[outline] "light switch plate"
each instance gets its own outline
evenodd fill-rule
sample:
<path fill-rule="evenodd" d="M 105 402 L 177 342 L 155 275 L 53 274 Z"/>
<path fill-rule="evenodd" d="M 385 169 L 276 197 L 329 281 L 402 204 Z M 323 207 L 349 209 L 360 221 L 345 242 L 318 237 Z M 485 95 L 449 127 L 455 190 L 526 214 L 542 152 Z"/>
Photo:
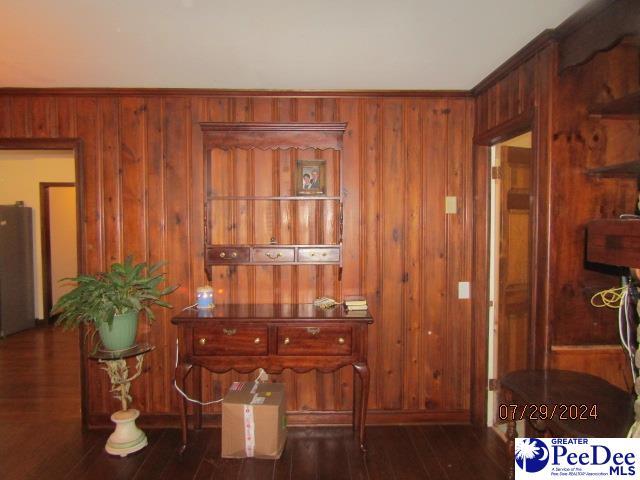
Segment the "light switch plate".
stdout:
<path fill-rule="evenodd" d="M 445 213 L 448 214 L 456 214 L 457 212 L 457 197 L 455 196 L 446 196 L 445 199 Z"/>
<path fill-rule="evenodd" d="M 458 298 L 461 299 L 470 299 L 470 282 L 459 282 L 458 285 Z"/>

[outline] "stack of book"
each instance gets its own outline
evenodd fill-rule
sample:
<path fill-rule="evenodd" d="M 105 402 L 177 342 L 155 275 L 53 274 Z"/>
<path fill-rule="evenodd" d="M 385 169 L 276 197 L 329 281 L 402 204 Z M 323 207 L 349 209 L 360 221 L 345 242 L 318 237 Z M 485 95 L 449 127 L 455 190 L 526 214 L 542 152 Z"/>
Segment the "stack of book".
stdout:
<path fill-rule="evenodd" d="M 366 299 L 364 297 L 356 296 L 358 297 L 346 297 L 344 301 L 345 308 L 349 311 L 366 311 L 368 307 Z"/>

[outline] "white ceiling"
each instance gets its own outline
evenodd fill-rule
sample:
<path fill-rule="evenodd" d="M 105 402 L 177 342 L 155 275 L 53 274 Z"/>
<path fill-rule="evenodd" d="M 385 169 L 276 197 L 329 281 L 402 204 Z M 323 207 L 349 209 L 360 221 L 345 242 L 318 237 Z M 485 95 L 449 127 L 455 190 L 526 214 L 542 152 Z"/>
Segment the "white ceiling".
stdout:
<path fill-rule="evenodd" d="M 588 1 L 585 0 L 190 0 L 0 0 L 0 87 L 165 87 L 263 89 L 469 89 L 544 29 L 556 26 Z"/>

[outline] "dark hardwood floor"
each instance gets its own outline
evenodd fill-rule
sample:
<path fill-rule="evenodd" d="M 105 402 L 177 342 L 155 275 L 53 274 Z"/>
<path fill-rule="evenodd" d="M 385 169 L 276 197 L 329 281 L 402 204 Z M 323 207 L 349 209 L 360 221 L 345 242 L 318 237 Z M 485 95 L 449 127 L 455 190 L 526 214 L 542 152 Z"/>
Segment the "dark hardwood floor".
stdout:
<path fill-rule="evenodd" d="M 338 427 L 312 428 L 290 428 L 286 447 L 282 457 L 277 461 L 248 459 L 234 460 L 220 458 L 220 429 L 207 429 L 192 433 L 190 446 L 181 459 L 178 455 L 179 433 L 177 429 L 147 430 L 149 446 L 142 451 L 124 458 L 110 456 L 103 449 L 110 430 L 82 432 L 80 424 L 79 378 L 77 335 L 47 328 L 39 328 L 0 340 L 0 479 L 19 479 L 288 479 L 295 480 L 314 479 L 349 480 L 382 479 L 409 480 L 413 479 L 452 480 L 456 479 L 491 480 L 505 478 L 504 444 L 492 431 L 457 425 L 436 425 L 367 427 L 368 451 L 366 455 L 361 454 L 350 428 Z"/>

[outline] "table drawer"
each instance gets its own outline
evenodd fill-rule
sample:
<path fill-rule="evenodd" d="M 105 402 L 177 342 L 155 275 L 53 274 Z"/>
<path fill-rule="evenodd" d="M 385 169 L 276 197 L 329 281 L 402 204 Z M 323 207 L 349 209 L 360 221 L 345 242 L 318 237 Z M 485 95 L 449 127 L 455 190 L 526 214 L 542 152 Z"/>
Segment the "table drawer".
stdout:
<path fill-rule="evenodd" d="M 315 355 L 321 356 L 326 355 L 350 355 L 352 351 L 352 331 L 351 327 L 332 326 L 321 326 L 319 327 L 279 327 L 278 331 L 277 346 L 279 355 L 302 355 L 304 356 Z"/>
<path fill-rule="evenodd" d="M 193 346 L 194 355 L 266 355 L 268 351 L 268 337 L 267 328 L 258 326 L 254 327 L 248 326 L 217 326 L 213 327 L 194 327 Z"/>
<path fill-rule="evenodd" d="M 215 247 L 207 247 L 206 260 L 207 264 L 245 263 L 249 261 L 250 257 L 250 252 L 249 247 L 218 246 L 217 246 Z"/>
<path fill-rule="evenodd" d="M 294 248 L 288 248 L 276 247 L 272 248 L 266 247 L 253 248 L 252 260 L 257 263 L 271 263 L 294 262 Z"/>
<path fill-rule="evenodd" d="M 304 262 L 316 263 L 323 262 L 340 262 L 340 249 L 336 247 L 334 248 L 299 248 L 298 255 L 298 262 Z"/>

